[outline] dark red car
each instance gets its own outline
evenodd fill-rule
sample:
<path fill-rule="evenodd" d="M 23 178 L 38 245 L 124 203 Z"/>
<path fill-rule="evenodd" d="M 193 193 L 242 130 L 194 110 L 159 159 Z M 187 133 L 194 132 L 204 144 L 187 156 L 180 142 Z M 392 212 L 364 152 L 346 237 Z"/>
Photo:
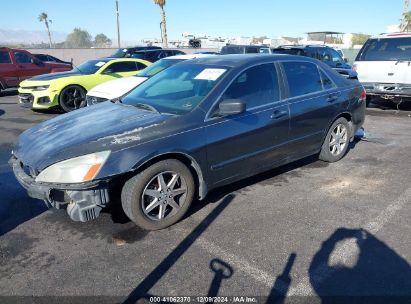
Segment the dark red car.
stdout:
<path fill-rule="evenodd" d="M 26 79 L 37 75 L 50 73 L 68 71 L 72 69 L 71 64 L 52 62 L 43 62 L 38 59 L 29 52 L 24 50 L 5 48 L 0 48 L 0 92 L 4 89 L 16 87 L 18 86 L 20 82 Z"/>

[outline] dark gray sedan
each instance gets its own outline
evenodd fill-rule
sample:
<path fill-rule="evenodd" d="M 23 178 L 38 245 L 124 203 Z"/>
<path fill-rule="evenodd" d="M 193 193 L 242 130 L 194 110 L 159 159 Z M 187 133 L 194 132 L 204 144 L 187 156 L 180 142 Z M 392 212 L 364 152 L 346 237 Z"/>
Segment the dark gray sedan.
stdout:
<path fill-rule="evenodd" d="M 346 80 L 326 65 L 314 59 L 285 55 L 227 55 L 192 60 L 177 64 L 149 79 L 116 103 L 107 102 L 60 116 L 40 124 L 24 132 L 16 143 L 10 163 L 19 182 L 27 189 L 29 196 L 44 200 L 50 206 L 66 208 L 69 216 L 75 221 L 87 221 L 97 217 L 101 209 L 109 205 L 115 197 L 121 197 L 122 206 L 128 217 L 138 225 L 149 230 L 161 229 L 173 224 L 182 218 L 195 198 L 204 199 L 209 190 L 316 153 L 322 161 L 333 162 L 340 160 L 346 152 L 356 130 L 363 125 L 365 113 L 365 93 L 358 81 Z"/>

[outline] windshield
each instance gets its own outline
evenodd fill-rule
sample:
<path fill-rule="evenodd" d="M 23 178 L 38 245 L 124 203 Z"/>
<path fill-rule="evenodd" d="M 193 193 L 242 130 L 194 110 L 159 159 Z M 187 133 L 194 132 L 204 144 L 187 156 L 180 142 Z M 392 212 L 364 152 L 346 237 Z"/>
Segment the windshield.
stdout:
<path fill-rule="evenodd" d="M 106 64 L 109 60 L 90 60 L 88 61 L 87 61 L 78 66 L 77 68 L 81 73 L 86 74 L 93 74 L 97 72 L 100 68 Z"/>
<path fill-rule="evenodd" d="M 406 37 L 404 38 L 397 38 L 375 39 L 371 39 L 367 41 L 362 50 L 359 54 L 356 60 L 359 61 L 386 61 L 411 60 L 411 38 Z"/>
<path fill-rule="evenodd" d="M 161 60 L 156 62 L 152 64 L 143 70 L 138 74 L 135 76 L 142 77 L 148 77 L 148 78 L 153 76 L 167 68 L 179 62 L 184 61 L 183 59 L 163 59 Z"/>
<path fill-rule="evenodd" d="M 119 49 L 111 55 L 110 56 L 110 57 L 115 58 L 121 58 L 125 57 L 126 53 L 127 53 L 127 49 Z"/>
<path fill-rule="evenodd" d="M 228 68 L 224 67 L 209 66 L 200 64 L 187 64 L 175 65 L 169 68 L 149 79 L 136 88 L 121 100 L 123 104 L 139 106 L 138 105 L 145 104 L 155 108 L 158 112 L 181 115 L 189 112 L 196 107 L 213 88 Z"/>

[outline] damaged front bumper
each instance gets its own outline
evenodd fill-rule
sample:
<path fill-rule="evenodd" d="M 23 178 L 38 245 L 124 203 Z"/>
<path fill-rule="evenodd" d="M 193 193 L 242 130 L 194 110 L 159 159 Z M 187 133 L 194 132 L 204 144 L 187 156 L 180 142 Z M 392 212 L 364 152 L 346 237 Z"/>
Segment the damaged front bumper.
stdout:
<path fill-rule="evenodd" d="M 34 176 L 29 172 L 32 170 L 25 170 L 24 164 L 12 155 L 9 163 L 13 170 L 15 176 L 18 181 L 27 191 L 29 196 L 33 198 L 44 200 L 47 205 L 59 209 L 66 208 L 68 214 L 73 221 L 79 221 L 84 222 L 92 220 L 98 217 L 102 208 L 106 207 L 109 202 L 108 183 L 104 181 L 96 181 L 78 184 L 56 184 L 36 182 Z"/>
<path fill-rule="evenodd" d="M 366 91 L 367 95 L 371 95 L 378 96 L 385 99 L 411 99 L 411 84 L 388 83 L 361 83 Z"/>

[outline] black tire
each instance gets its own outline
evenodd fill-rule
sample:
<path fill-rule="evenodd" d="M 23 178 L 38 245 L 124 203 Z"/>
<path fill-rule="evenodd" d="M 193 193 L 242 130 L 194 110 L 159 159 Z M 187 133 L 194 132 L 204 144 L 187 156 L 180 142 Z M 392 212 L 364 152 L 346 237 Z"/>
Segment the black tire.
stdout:
<path fill-rule="evenodd" d="M 59 98 L 59 103 L 61 108 L 66 112 L 70 112 L 72 111 L 86 106 L 86 97 L 87 91 L 83 88 L 81 86 L 75 85 L 69 85 L 61 91 Z"/>
<path fill-rule="evenodd" d="M 332 125 L 328 131 L 327 136 L 326 136 L 322 146 L 321 151 L 319 155 L 319 159 L 326 162 L 336 162 L 343 158 L 346 153 L 348 149 L 351 136 L 351 130 L 350 126 L 348 122 L 345 118 L 338 118 Z M 341 135 L 343 131 L 342 130 L 340 136 L 336 136 L 338 132 L 338 128 L 339 126 L 341 131 L 343 126 L 345 129 L 345 136 Z M 343 143 L 344 139 L 346 141 Z"/>
<path fill-rule="evenodd" d="M 179 221 L 186 213 L 192 203 L 195 191 L 195 184 L 191 172 L 181 161 L 170 159 L 155 163 L 127 181 L 123 187 L 121 195 L 122 206 L 125 213 L 137 226 L 147 230 L 158 230 L 163 229 Z M 186 188 L 185 194 L 176 195 L 172 197 L 168 197 L 169 187 L 176 191 Z M 175 186 L 170 186 L 172 181 L 167 179 L 170 175 L 173 179 L 176 173 L 178 175 L 176 186 L 182 188 L 178 189 L 174 189 Z M 160 185 L 160 179 L 159 175 L 163 175 L 163 184 L 167 185 L 164 189 Z M 156 197 L 145 194 L 148 190 L 159 196 Z M 150 211 L 147 211 L 152 204 L 157 206 Z M 161 218 L 161 208 L 164 208 L 164 218 Z M 178 208 L 172 207 L 169 201 L 175 206 L 176 202 Z M 154 187 L 156 183 L 158 187 Z"/>

